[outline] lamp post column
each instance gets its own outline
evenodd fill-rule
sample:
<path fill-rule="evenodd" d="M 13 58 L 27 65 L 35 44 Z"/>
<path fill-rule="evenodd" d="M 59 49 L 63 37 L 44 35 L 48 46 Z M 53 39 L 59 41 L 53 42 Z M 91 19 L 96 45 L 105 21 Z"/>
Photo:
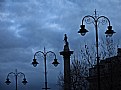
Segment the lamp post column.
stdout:
<path fill-rule="evenodd" d="M 96 36 L 96 46 L 97 58 L 96 56 L 97 60 L 97 70 L 98 80 L 97 78 L 98 86 L 98 90 L 100 90 L 100 67 L 99 62 L 98 49 L 98 25 L 96 24 L 98 24 L 97 20 L 95 20 L 95 24 Z"/>
<path fill-rule="evenodd" d="M 25 86 L 27 82 L 25 76 L 25 74 L 21 72 L 17 72 L 17 68 L 15 71 L 15 74 L 14 72 L 10 72 L 7 76 L 6 82 L 4 82 L 8 85 L 11 83 L 9 79 L 9 77 L 12 73 L 15 77 L 15 85 L 16 83 L 15 87 L 16 85 L 15 90 L 18 90 L 17 84 L 18 86 L 18 80 L 17 80 L 19 75 L 23 75 L 23 77 L 24 77 L 22 82 Z"/>
<path fill-rule="evenodd" d="M 15 75 L 16 83 L 16 90 L 17 90 L 17 75 Z"/>
<path fill-rule="evenodd" d="M 103 16 L 98 16 L 96 12 L 96 9 L 95 12 L 94 16 L 90 15 L 84 16 L 82 20 L 82 25 L 79 27 L 81 27 L 79 31 L 77 32 L 79 33 L 83 36 L 89 31 L 85 29 L 85 25 L 83 24 L 84 20 L 87 24 L 89 24 L 93 23 L 95 27 L 96 35 L 96 51 L 97 55 L 96 53 L 97 66 L 96 64 L 97 68 L 97 74 L 96 72 L 97 76 L 97 86 L 96 90 L 99 89 L 97 90 L 101 90 L 101 86 L 100 83 L 101 85 L 100 80 L 100 67 L 99 62 L 100 64 L 99 58 L 98 43 L 98 26 L 101 22 L 103 24 L 108 23 L 109 24 L 108 29 L 105 33 L 106 34 L 108 35 L 106 36 L 111 36 L 115 33 L 112 29 L 112 26 L 110 25 L 110 21 L 107 17 Z"/>
<path fill-rule="evenodd" d="M 47 90 L 47 74 L 46 61 L 46 55 L 44 55 L 44 59 L 45 69 L 45 90 Z"/>
<path fill-rule="evenodd" d="M 45 67 L 44 65 L 45 73 L 44 72 L 45 77 L 45 87 L 41 89 L 43 89 L 47 90 L 51 88 L 48 88 L 47 82 L 48 84 L 47 79 L 47 65 L 46 60 L 47 54 L 51 53 L 52 54 L 53 54 L 55 58 L 54 59 L 53 63 L 52 64 L 56 67 L 59 63 L 56 58 L 56 54 L 54 52 L 50 51 L 46 52 L 45 47 L 43 52 L 41 51 L 39 51 L 35 52 L 33 62 L 32 63 L 34 67 L 38 66 L 36 65 L 40 63 L 37 62 L 36 55 L 40 53 L 41 54 L 43 55 L 44 63 Z"/>

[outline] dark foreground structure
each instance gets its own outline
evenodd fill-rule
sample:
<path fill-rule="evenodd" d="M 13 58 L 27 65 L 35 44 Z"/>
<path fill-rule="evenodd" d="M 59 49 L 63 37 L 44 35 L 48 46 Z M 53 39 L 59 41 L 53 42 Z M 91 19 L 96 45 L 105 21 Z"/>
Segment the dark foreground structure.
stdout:
<path fill-rule="evenodd" d="M 118 51 L 117 56 L 116 56 L 109 58 L 104 59 L 106 60 L 101 60 L 99 64 L 100 68 L 100 89 L 103 90 L 121 90 L 121 48 L 118 48 Z M 97 87 L 98 89 L 97 84 L 97 74 L 98 76 L 97 71 L 97 66 L 93 66 L 95 67 L 89 69 L 89 75 L 88 79 L 89 83 L 89 90 L 98 90 Z"/>
<path fill-rule="evenodd" d="M 70 51 L 69 47 L 69 43 L 68 43 L 66 34 L 65 33 L 64 42 L 65 42 L 64 49 L 61 53 L 60 51 L 60 55 L 62 55 L 64 59 L 64 90 L 71 90 L 71 84 L 70 71 L 70 57 L 72 53 L 73 55 L 73 51 Z"/>

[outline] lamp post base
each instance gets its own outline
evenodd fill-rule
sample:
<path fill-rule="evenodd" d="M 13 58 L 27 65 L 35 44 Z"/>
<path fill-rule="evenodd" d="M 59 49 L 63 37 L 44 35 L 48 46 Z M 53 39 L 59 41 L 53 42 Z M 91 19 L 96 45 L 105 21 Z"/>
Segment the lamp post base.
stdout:
<path fill-rule="evenodd" d="M 46 90 L 48 89 L 52 89 L 50 88 L 41 88 Z"/>

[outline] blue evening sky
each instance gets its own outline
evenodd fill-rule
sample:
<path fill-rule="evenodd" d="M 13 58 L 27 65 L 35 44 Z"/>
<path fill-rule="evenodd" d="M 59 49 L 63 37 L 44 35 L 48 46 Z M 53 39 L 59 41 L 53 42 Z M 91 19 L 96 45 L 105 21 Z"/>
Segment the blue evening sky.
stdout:
<path fill-rule="evenodd" d="M 81 23 L 82 18 L 86 15 L 92 15 L 94 14 L 94 10 L 96 9 L 98 14 L 107 16 L 110 20 L 113 27 L 116 33 L 113 38 L 116 39 L 120 39 L 121 29 L 120 31 L 121 25 L 121 1 L 119 0 L 0 0 L 0 90 L 14 90 L 15 86 L 15 81 L 14 77 L 10 76 L 10 79 L 12 83 L 8 86 L 4 83 L 7 75 L 10 72 L 14 72 L 16 68 L 17 70 L 18 68 L 18 72 L 23 72 L 26 76 L 28 83 L 25 87 L 21 84 L 22 78 L 21 76 L 18 80 L 18 84 L 19 90 L 41 90 L 42 87 L 44 87 L 44 66 L 43 59 L 40 55 L 38 58 L 39 65 L 35 68 L 31 65 L 34 53 L 39 50 L 43 51 L 44 47 L 45 47 L 47 51 L 51 51 L 55 52 L 60 63 L 60 65 L 56 68 L 52 65 L 51 64 L 53 61 L 53 57 L 48 55 L 47 58 L 48 83 L 48 85 L 51 89 L 52 90 L 58 90 L 58 87 L 56 86 L 57 78 L 60 72 L 63 72 L 63 57 L 59 55 L 59 52 L 63 50 L 63 46 L 64 44 L 63 40 L 64 34 L 67 34 L 70 47 L 70 49 L 75 51 L 75 52 L 79 50 L 80 46 L 84 44 L 84 42 L 95 41 L 94 26 L 93 24 L 87 25 L 86 26 L 89 30 L 90 32 L 84 37 L 82 37 L 77 33 L 80 27 L 79 27 Z M 100 37 L 104 37 L 104 33 L 107 28 L 107 24 L 105 25 L 100 25 L 99 28 Z"/>

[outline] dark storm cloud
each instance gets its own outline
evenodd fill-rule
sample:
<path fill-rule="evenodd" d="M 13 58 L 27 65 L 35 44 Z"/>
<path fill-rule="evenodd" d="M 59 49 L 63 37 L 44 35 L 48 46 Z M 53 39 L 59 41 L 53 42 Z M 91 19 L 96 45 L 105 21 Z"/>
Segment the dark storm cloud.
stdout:
<path fill-rule="evenodd" d="M 92 15 L 94 10 L 97 9 L 97 13 L 101 15 L 106 15 L 110 20 L 114 30 L 117 32 L 114 38 L 119 38 L 120 36 L 120 29 L 121 13 L 119 13 L 121 6 L 120 7 L 121 1 L 119 0 L 87 0 L 83 1 L 77 0 L 0 0 L 0 73 L 1 71 L 0 76 L 1 77 L 0 82 L 4 85 L 0 86 L 0 87 L 4 88 L 5 87 L 4 83 L 6 76 L 9 72 L 14 71 L 17 67 L 18 71 L 20 71 L 24 72 L 29 82 L 25 89 L 21 89 L 24 90 L 29 89 L 34 90 L 35 87 L 40 88 L 44 87 L 43 81 L 44 83 L 44 75 L 43 58 L 38 59 L 40 65 L 36 68 L 32 68 L 31 62 L 33 58 L 34 53 L 39 50 L 43 50 L 44 47 L 46 47 L 46 51 L 51 50 L 55 52 L 56 52 L 58 59 L 59 57 L 59 61 L 61 64 L 56 68 L 55 68 L 51 65 L 52 61 L 53 58 L 48 57 L 48 77 L 49 85 L 52 89 L 53 90 L 57 90 L 57 88 L 55 89 L 54 87 L 56 83 L 56 79 L 55 78 L 61 70 L 62 72 L 63 70 L 63 63 L 62 58 L 59 54 L 59 52 L 63 50 L 63 37 L 65 33 L 68 35 L 69 44 L 71 49 L 76 51 L 85 40 L 90 41 L 94 35 L 93 30 L 94 27 L 89 25 L 85 26 L 91 31 L 86 36 L 82 38 L 77 32 L 78 32 L 82 17 L 89 14 Z M 10 87 L 14 87 L 14 85 L 7 87 L 6 88 L 1 90 L 6 90 Z M 102 29 L 103 25 L 101 25 L 98 29 Z M 100 35 L 105 34 L 103 33 L 105 32 L 101 31 Z M 51 74 L 54 73 L 54 75 Z"/>
<path fill-rule="evenodd" d="M 0 2 L 5 2 L 5 0 L 0 0 Z"/>

